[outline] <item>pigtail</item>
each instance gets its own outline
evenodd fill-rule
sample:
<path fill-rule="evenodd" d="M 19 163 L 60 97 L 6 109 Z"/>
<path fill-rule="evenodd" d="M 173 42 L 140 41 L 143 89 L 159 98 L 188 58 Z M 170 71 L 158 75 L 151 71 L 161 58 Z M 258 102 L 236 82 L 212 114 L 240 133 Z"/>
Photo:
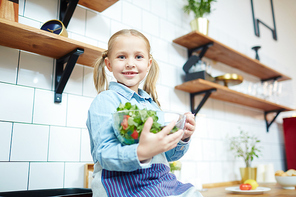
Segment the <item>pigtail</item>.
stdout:
<path fill-rule="evenodd" d="M 147 92 L 147 93 L 151 95 L 152 98 L 156 103 L 160 108 L 160 104 L 158 100 L 158 97 L 156 89 L 156 84 L 159 74 L 159 68 L 158 64 L 151 55 L 152 60 L 152 64 L 145 81 L 143 86 L 143 90 Z"/>
<path fill-rule="evenodd" d="M 108 89 L 108 83 L 105 71 L 105 65 L 104 61 L 105 59 L 108 55 L 108 51 L 104 51 L 106 52 L 103 52 L 101 57 L 97 59 L 97 60 L 94 65 L 94 70 L 93 74 L 94 84 L 96 89 L 98 93 L 98 94 L 103 91 L 107 89 Z"/>

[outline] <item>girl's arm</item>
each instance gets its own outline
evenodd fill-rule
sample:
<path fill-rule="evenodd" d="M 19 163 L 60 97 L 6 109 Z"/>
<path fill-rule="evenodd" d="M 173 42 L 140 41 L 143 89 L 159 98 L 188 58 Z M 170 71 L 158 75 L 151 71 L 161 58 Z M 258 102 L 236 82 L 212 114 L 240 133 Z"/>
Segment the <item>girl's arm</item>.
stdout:
<path fill-rule="evenodd" d="M 120 101 L 114 101 L 115 98 L 107 95 L 101 92 L 95 99 L 91 105 L 88 114 L 87 126 L 89 131 L 91 144 L 91 151 L 93 159 L 96 164 L 97 160 L 104 169 L 112 171 L 133 171 L 141 168 L 141 165 L 137 156 L 137 144 L 134 145 L 122 146 L 115 135 L 112 127 L 113 123 L 111 114 L 115 112 L 118 105 L 119 105 Z"/>

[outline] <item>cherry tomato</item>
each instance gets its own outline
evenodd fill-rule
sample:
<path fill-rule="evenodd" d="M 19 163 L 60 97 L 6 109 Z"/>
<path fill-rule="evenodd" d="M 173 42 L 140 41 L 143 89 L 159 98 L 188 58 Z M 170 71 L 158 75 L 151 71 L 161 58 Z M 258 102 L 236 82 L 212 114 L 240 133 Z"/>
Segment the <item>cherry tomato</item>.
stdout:
<path fill-rule="evenodd" d="M 134 139 L 138 139 L 138 133 L 135 129 L 134 131 L 131 135 L 132 138 Z"/>
<path fill-rule="evenodd" d="M 128 118 L 131 116 L 127 115 L 124 115 L 123 119 L 121 123 L 121 125 L 125 131 L 128 127 Z"/>
<path fill-rule="evenodd" d="M 251 190 L 252 188 L 253 187 L 249 184 L 241 184 L 240 186 L 240 190 Z"/>

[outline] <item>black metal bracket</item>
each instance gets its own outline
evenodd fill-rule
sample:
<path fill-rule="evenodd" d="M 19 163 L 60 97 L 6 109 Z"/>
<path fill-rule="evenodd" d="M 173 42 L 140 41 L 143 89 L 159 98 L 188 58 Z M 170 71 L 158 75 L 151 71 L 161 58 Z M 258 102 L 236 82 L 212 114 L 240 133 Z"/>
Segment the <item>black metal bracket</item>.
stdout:
<path fill-rule="evenodd" d="M 196 117 L 196 115 L 200 110 L 210 96 L 212 92 L 216 91 L 218 89 L 212 88 L 214 89 L 210 89 L 194 93 L 190 93 L 190 99 L 191 111 Z M 194 97 L 197 95 L 201 95 L 199 94 L 205 94 L 203 98 L 195 110 L 195 106 L 194 108 L 195 105 L 195 101 Z"/>
<path fill-rule="evenodd" d="M 266 128 L 267 132 L 269 132 L 269 128 L 271 125 L 275 120 L 279 114 L 283 111 L 285 110 L 273 110 L 271 111 L 266 111 L 264 112 L 264 116 L 266 124 Z M 267 116 L 269 113 L 273 113 L 276 112 L 276 114 L 273 119 L 269 122 L 268 123 Z"/>
<path fill-rule="evenodd" d="M 272 34 L 274 40 L 277 40 L 277 36 L 275 20 L 273 5 L 273 1 L 271 0 L 270 0 L 271 6 L 272 15 L 273 19 L 273 23 L 274 29 L 273 29 L 268 26 L 263 22 L 259 19 L 255 19 L 253 3 L 253 0 L 251 0 L 252 14 L 253 18 L 254 30 L 256 36 L 259 37 L 260 37 L 259 23 L 263 24 L 266 27 L 271 30 Z"/>
<path fill-rule="evenodd" d="M 269 78 L 265 79 L 262 79 L 261 82 L 270 81 L 272 80 L 275 81 L 282 77 L 283 76 L 278 76 Z"/>
<path fill-rule="evenodd" d="M 200 60 L 201 60 L 204 55 L 209 47 L 213 45 L 213 42 L 211 42 L 206 44 L 192 49 L 188 49 L 188 59 L 186 63 L 184 64 L 183 69 L 186 72 L 184 73 L 188 73 L 189 69 L 196 63 Z M 197 55 L 193 55 L 194 52 L 200 51 L 201 49 L 201 51 L 197 57 Z"/>
<path fill-rule="evenodd" d="M 59 20 L 61 20 L 66 28 L 67 28 L 68 25 L 77 5 L 79 0 L 60 0 L 60 7 Z"/>
<path fill-rule="evenodd" d="M 62 94 L 65 87 L 69 78 L 80 55 L 84 53 L 84 50 L 78 48 L 58 59 L 56 59 L 56 63 L 55 80 L 55 87 L 54 102 L 56 103 L 60 103 L 62 100 Z M 64 69 L 64 66 L 65 63 L 67 63 L 65 67 Z"/>

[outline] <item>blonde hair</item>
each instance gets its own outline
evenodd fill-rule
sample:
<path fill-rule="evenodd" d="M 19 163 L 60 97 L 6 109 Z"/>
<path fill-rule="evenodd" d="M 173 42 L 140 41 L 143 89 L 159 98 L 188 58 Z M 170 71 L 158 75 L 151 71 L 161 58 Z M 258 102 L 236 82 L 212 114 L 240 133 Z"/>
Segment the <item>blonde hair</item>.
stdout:
<path fill-rule="evenodd" d="M 143 86 L 143 90 L 147 92 L 157 104 L 160 107 L 156 90 L 156 83 L 158 78 L 159 72 L 159 67 L 156 61 L 155 61 L 150 53 L 150 49 L 151 49 L 149 41 L 143 34 L 136 30 L 132 29 L 123 29 L 113 34 L 109 40 L 108 45 L 108 50 L 102 53 L 102 56 L 98 58 L 94 65 L 94 71 L 93 76 L 94 80 L 94 84 L 98 94 L 108 89 L 108 81 L 106 76 L 105 67 L 106 66 L 104 60 L 111 52 L 113 47 L 113 44 L 117 37 L 121 36 L 122 35 L 131 35 L 136 36 L 143 39 L 145 41 L 147 48 L 149 56 L 152 60 L 152 64 L 149 71 Z"/>

